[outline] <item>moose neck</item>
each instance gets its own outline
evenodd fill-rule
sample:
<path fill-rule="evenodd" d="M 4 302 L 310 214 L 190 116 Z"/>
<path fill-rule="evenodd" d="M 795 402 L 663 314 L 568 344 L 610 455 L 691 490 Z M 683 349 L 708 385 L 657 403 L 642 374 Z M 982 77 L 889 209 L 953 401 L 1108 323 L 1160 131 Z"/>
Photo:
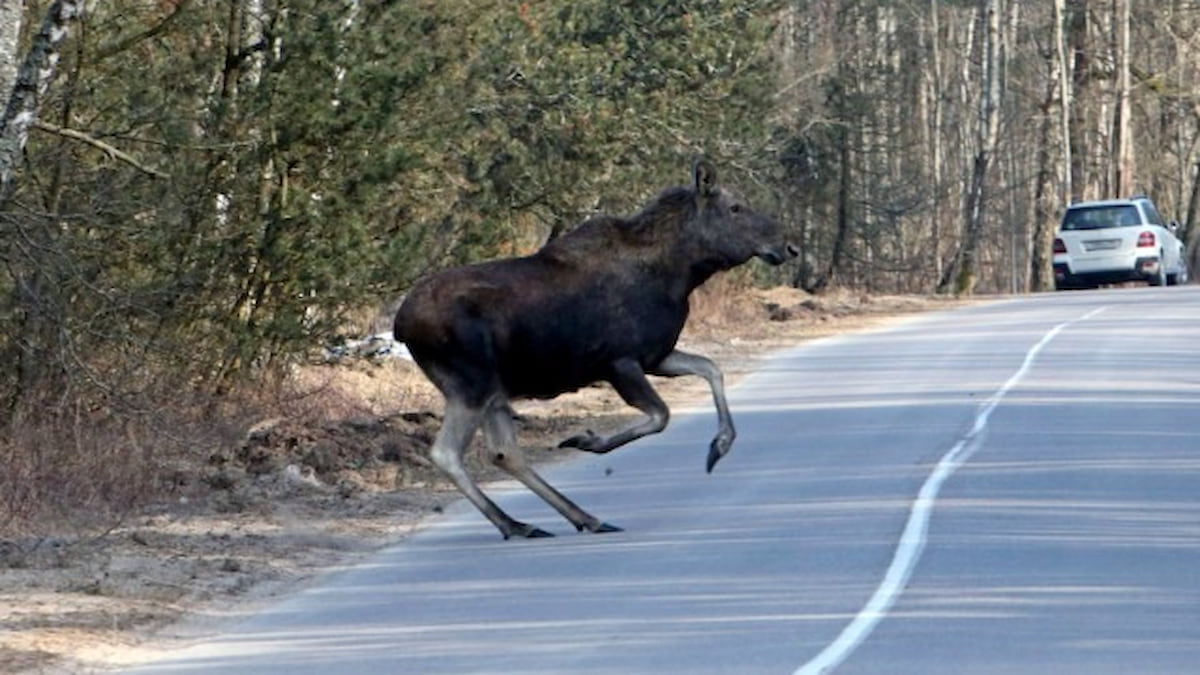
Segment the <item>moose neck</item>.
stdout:
<path fill-rule="evenodd" d="M 692 292 L 716 274 L 737 266 L 722 258 L 710 255 L 704 256 L 694 243 L 681 239 L 653 262 L 650 267 L 652 276 L 662 284 L 668 295 L 679 302 L 686 303 Z"/>
<path fill-rule="evenodd" d="M 710 257 L 694 261 L 690 264 L 687 275 L 687 293 L 690 293 L 716 274 L 731 268 L 735 266 L 722 259 Z"/>

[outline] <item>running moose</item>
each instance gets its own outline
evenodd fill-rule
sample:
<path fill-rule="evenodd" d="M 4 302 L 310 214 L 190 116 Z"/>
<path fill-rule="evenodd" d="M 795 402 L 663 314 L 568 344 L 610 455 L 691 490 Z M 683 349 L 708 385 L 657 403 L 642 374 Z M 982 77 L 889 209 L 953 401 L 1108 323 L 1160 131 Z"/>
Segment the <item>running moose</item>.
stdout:
<path fill-rule="evenodd" d="M 665 429 L 670 411 L 645 376 L 699 375 L 710 384 L 719 425 L 707 458 L 708 472 L 729 451 L 735 436 L 720 369 L 708 358 L 674 349 L 689 312 L 689 294 L 715 273 L 740 265 L 755 256 L 775 266 L 798 254 L 784 239 L 776 222 L 757 212 L 717 185 L 713 167 L 702 159 L 693 165 L 692 186 L 667 189 L 632 217 L 595 216 L 530 256 L 492 261 L 446 270 L 415 285 L 398 311 L 394 326 L 395 338 L 406 343 L 417 364 L 445 397 L 445 417 L 431 449 L 431 459 L 506 538 L 552 536 L 547 531 L 511 518 L 482 492 L 463 467 L 463 454 L 478 428 L 483 427 L 490 460 L 548 502 L 580 531 L 611 532 L 620 530 L 586 513 L 532 470 L 517 443 L 509 400 L 519 398 L 550 398 L 601 381 L 609 382 L 625 402 L 645 413 L 647 418 L 607 437 L 588 432 L 564 440 L 559 446 L 603 454 L 639 438 Z"/>

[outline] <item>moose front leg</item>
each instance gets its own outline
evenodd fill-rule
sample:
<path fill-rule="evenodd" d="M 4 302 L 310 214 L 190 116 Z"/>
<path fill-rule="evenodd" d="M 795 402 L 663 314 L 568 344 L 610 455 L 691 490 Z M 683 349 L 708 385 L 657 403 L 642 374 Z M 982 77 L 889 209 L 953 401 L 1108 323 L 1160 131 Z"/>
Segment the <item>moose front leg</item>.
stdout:
<path fill-rule="evenodd" d="M 656 375 L 670 377 L 686 375 L 697 375 L 704 378 L 710 386 L 718 418 L 718 431 L 711 444 L 706 463 L 706 471 L 710 473 L 718 461 L 729 452 L 736 435 L 724 390 L 723 375 L 714 362 L 706 357 L 677 350 L 674 350 L 649 373 Z"/>

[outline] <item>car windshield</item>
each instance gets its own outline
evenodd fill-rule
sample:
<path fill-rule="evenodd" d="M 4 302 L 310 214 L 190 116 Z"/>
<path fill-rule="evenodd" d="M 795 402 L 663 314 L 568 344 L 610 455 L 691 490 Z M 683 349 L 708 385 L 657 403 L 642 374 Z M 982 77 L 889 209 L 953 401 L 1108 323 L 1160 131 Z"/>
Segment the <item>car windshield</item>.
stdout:
<path fill-rule="evenodd" d="M 1140 221 L 1136 207 L 1131 204 L 1087 207 L 1069 209 L 1065 214 L 1061 229 L 1066 230 L 1087 230 L 1140 225 Z"/>

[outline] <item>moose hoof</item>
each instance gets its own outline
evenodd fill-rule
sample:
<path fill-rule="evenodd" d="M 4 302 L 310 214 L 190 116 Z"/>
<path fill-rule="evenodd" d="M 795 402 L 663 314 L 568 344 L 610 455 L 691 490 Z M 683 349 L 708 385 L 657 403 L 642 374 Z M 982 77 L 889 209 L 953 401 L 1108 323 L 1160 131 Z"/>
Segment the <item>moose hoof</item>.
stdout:
<path fill-rule="evenodd" d="M 724 455 L 716 441 L 714 441 L 710 448 L 707 458 L 706 465 L 706 472 L 710 474 L 716 464 Z"/>
<path fill-rule="evenodd" d="M 590 430 L 585 433 L 573 436 L 559 443 L 558 448 L 572 448 L 584 451 L 593 452 L 597 452 L 602 443 L 602 439 Z"/>
<path fill-rule="evenodd" d="M 581 532 L 586 531 L 593 533 L 601 533 L 620 532 L 624 531 L 622 528 L 603 522 L 598 521 L 594 524 L 585 523 L 583 524 L 577 525 L 577 530 Z"/>
<path fill-rule="evenodd" d="M 511 531 L 503 533 L 505 541 L 513 536 L 521 538 L 542 538 L 553 537 L 553 534 L 535 526 L 522 523 L 515 523 Z"/>

